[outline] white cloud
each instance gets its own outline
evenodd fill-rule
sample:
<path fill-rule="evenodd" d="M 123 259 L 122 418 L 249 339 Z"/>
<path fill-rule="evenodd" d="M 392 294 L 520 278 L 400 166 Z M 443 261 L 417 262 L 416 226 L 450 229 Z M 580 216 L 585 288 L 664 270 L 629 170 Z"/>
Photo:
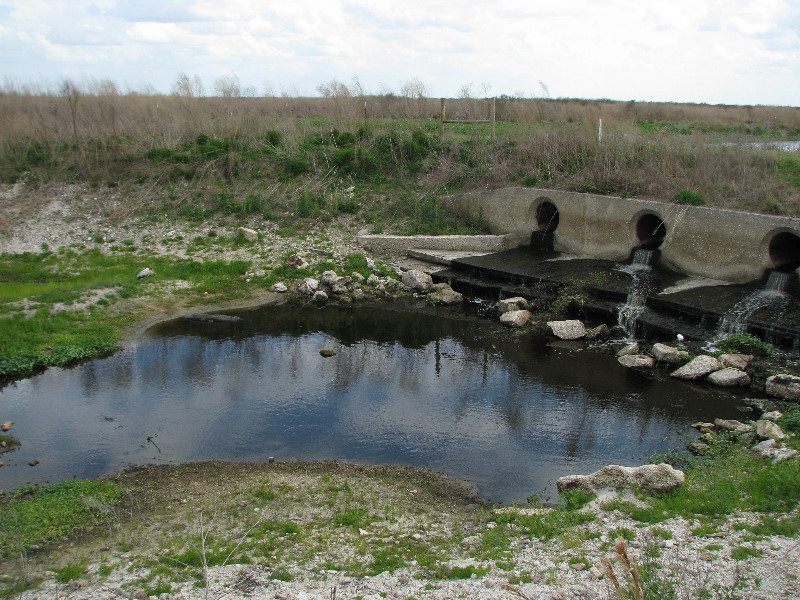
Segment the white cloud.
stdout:
<path fill-rule="evenodd" d="M 377 92 L 381 81 L 393 86 L 415 77 L 422 79 L 432 95 L 456 95 L 460 86 L 471 81 L 491 82 L 493 93 L 539 92 L 538 80 L 546 82 L 553 96 L 604 97 L 623 99 L 742 103 L 796 103 L 796 83 L 800 74 L 800 11 L 786 0 L 675 0 L 671 2 L 616 0 L 600 3 L 587 0 L 564 0 L 558 4 L 515 0 L 501 3 L 485 0 L 460 2 L 409 0 L 391 3 L 374 0 L 301 0 L 268 4 L 242 0 L 13 0 L 0 7 L 0 65 L 4 74 L 23 78 L 32 73 L 55 71 L 114 77 L 123 85 L 147 74 L 158 88 L 166 91 L 178 71 L 201 74 L 208 86 L 221 73 L 237 73 L 245 85 L 271 80 L 275 87 L 313 94 L 316 85 L 335 77 L 346 82 L 357 73 L 367 91 Z"/>

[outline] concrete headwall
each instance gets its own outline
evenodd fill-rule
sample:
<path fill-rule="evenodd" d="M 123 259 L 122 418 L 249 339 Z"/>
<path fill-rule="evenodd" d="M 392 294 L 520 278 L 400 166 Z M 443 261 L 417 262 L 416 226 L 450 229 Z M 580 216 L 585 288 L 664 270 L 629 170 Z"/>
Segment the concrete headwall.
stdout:
<path fill-rule="evenodd" d="M 670 203 L 531 188 L 507 188 L 499 190 L 446 197 L 444 205 L 457 213 L 476 215 L 481 211 L 493 234 L 513 233 L 517 237 L 520 245 L 529 243 L 533 232 L 552 230 L 555 250 L 572 254 L 619 261 L 627 260 L 633 249 L 643 245 L 653 224 L 664 222 L 658 240 L 648 240 L 661 251 L 661 264 L 676 271 L 691 275 L 737 282 L 753 281 L 762 277 L 765 269 L 786 265 L 787 241 L 790 255 L 796 253 L 800 265 L 800 236 L 795 251 L 795 237 L 800 235 L 800 219 L 765 215 L 713 208 L 678 205 Z M 779 240 L 781 258 L 773 251 L 777 234 L 784 234 Z M 552 218 L 552 207 L 539 208 L 544 202 L 555 206 L 557 219 Z"/>

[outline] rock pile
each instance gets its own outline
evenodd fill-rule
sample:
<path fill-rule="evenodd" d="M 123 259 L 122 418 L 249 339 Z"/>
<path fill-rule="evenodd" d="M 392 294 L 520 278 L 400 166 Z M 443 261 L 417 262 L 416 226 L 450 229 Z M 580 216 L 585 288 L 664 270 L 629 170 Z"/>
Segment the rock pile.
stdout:
<path fill-rule="evenodd" d="M 415 270 L 409 270 L 402 273 L 400 281 L 391 277 L 380 277 L 375 267 L 372 274 L 366 278 L 356 271 L 347 276 L 342 276 L 331 270 L 323 272 L 318 278 L 307 277 L 298 283 L 295 289 L 301 295 L 311 296 L 313 302 L 322 304 L 333 298 L 340 302 L 348 302 L 364 300 L 368 295 L 379 297 L 411 293 L 422 296 L 431 302 L 438 304 L 457 304 L 463 301 L 463 296 L 444 283 L 434 284 L 429 274 Z M 306 262 L 300 257 L 295 255 L 288 260 L 298 269 Z M 288 286 L 281 281 L 271 287 L 271 291 L 282 292 L 288 290 Z"/>
<path fill-rule="evenodd" d="M 698 440 L 689 445 L 689 449 L 696 454 L 706 454 L 710 449 L 710 445 L 718 435 L 724 432 L 735 437 L 740 444 L 751 447 L 752 451 L 776 463 L 797 455 L 798 451 L 785 446 L 784 441 L 787 436 L 776 422 L 782 418 L 783 414 L 777 410 L 761 414 L 760 418 L 754 421 L 744 422 L 737 420 L 715 419 L 714 423 L 699 422 L 691 425 L 703 433 Z"/>

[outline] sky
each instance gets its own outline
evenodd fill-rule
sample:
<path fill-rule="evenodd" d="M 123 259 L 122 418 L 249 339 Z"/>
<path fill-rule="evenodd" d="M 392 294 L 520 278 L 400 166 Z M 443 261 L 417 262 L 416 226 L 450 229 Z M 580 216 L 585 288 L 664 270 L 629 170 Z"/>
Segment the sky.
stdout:
<path fill-rule="evenodd" d="M 179 73 L 200 77 L 209 96 L 221 78 L 239 81 L 243 90 L 258 95 L 318 96 L 320 87 L 334 80 L 370 93 L 400 93 L 410 84 L 422 84 L 427 97 L 510 96 L 767 105 L 800 106 L 800 0 L 458 0 L 0 0 L 0 80 L 17 86 L 32 83 L 55 86 L 66 78 L 81 82 L 111 79 L 124 91 L 171 91 Z"/>

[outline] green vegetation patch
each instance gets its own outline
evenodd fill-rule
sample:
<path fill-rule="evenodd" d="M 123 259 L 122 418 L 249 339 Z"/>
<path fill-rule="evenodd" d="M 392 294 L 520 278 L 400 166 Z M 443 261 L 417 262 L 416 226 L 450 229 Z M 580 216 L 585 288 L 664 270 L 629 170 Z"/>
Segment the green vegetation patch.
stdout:
<path fill-rule="evenodd" d="M 114 507 L 121 497 L 123 490 L 115 484 L 105 481 L 67 481 L 49 486 L 29 486 L 18 489 L 7 503 L 0 505 L 0 556 L 7 556 L 15 553 L 31 551 L 32 547 L 54 542 L 88 527 L 105 522 L 113 517 Z"/>
<path fill-rule="evenodd" d="M 774 357 L 775 353 L 774 347 L 770 344 L 761 340 L 755 336 L 749 334 L 735 333 L 716 343 L 717 348 L 724 352 L 735 353 L 752 354 L 756 356 L 770 358 Z"/>

